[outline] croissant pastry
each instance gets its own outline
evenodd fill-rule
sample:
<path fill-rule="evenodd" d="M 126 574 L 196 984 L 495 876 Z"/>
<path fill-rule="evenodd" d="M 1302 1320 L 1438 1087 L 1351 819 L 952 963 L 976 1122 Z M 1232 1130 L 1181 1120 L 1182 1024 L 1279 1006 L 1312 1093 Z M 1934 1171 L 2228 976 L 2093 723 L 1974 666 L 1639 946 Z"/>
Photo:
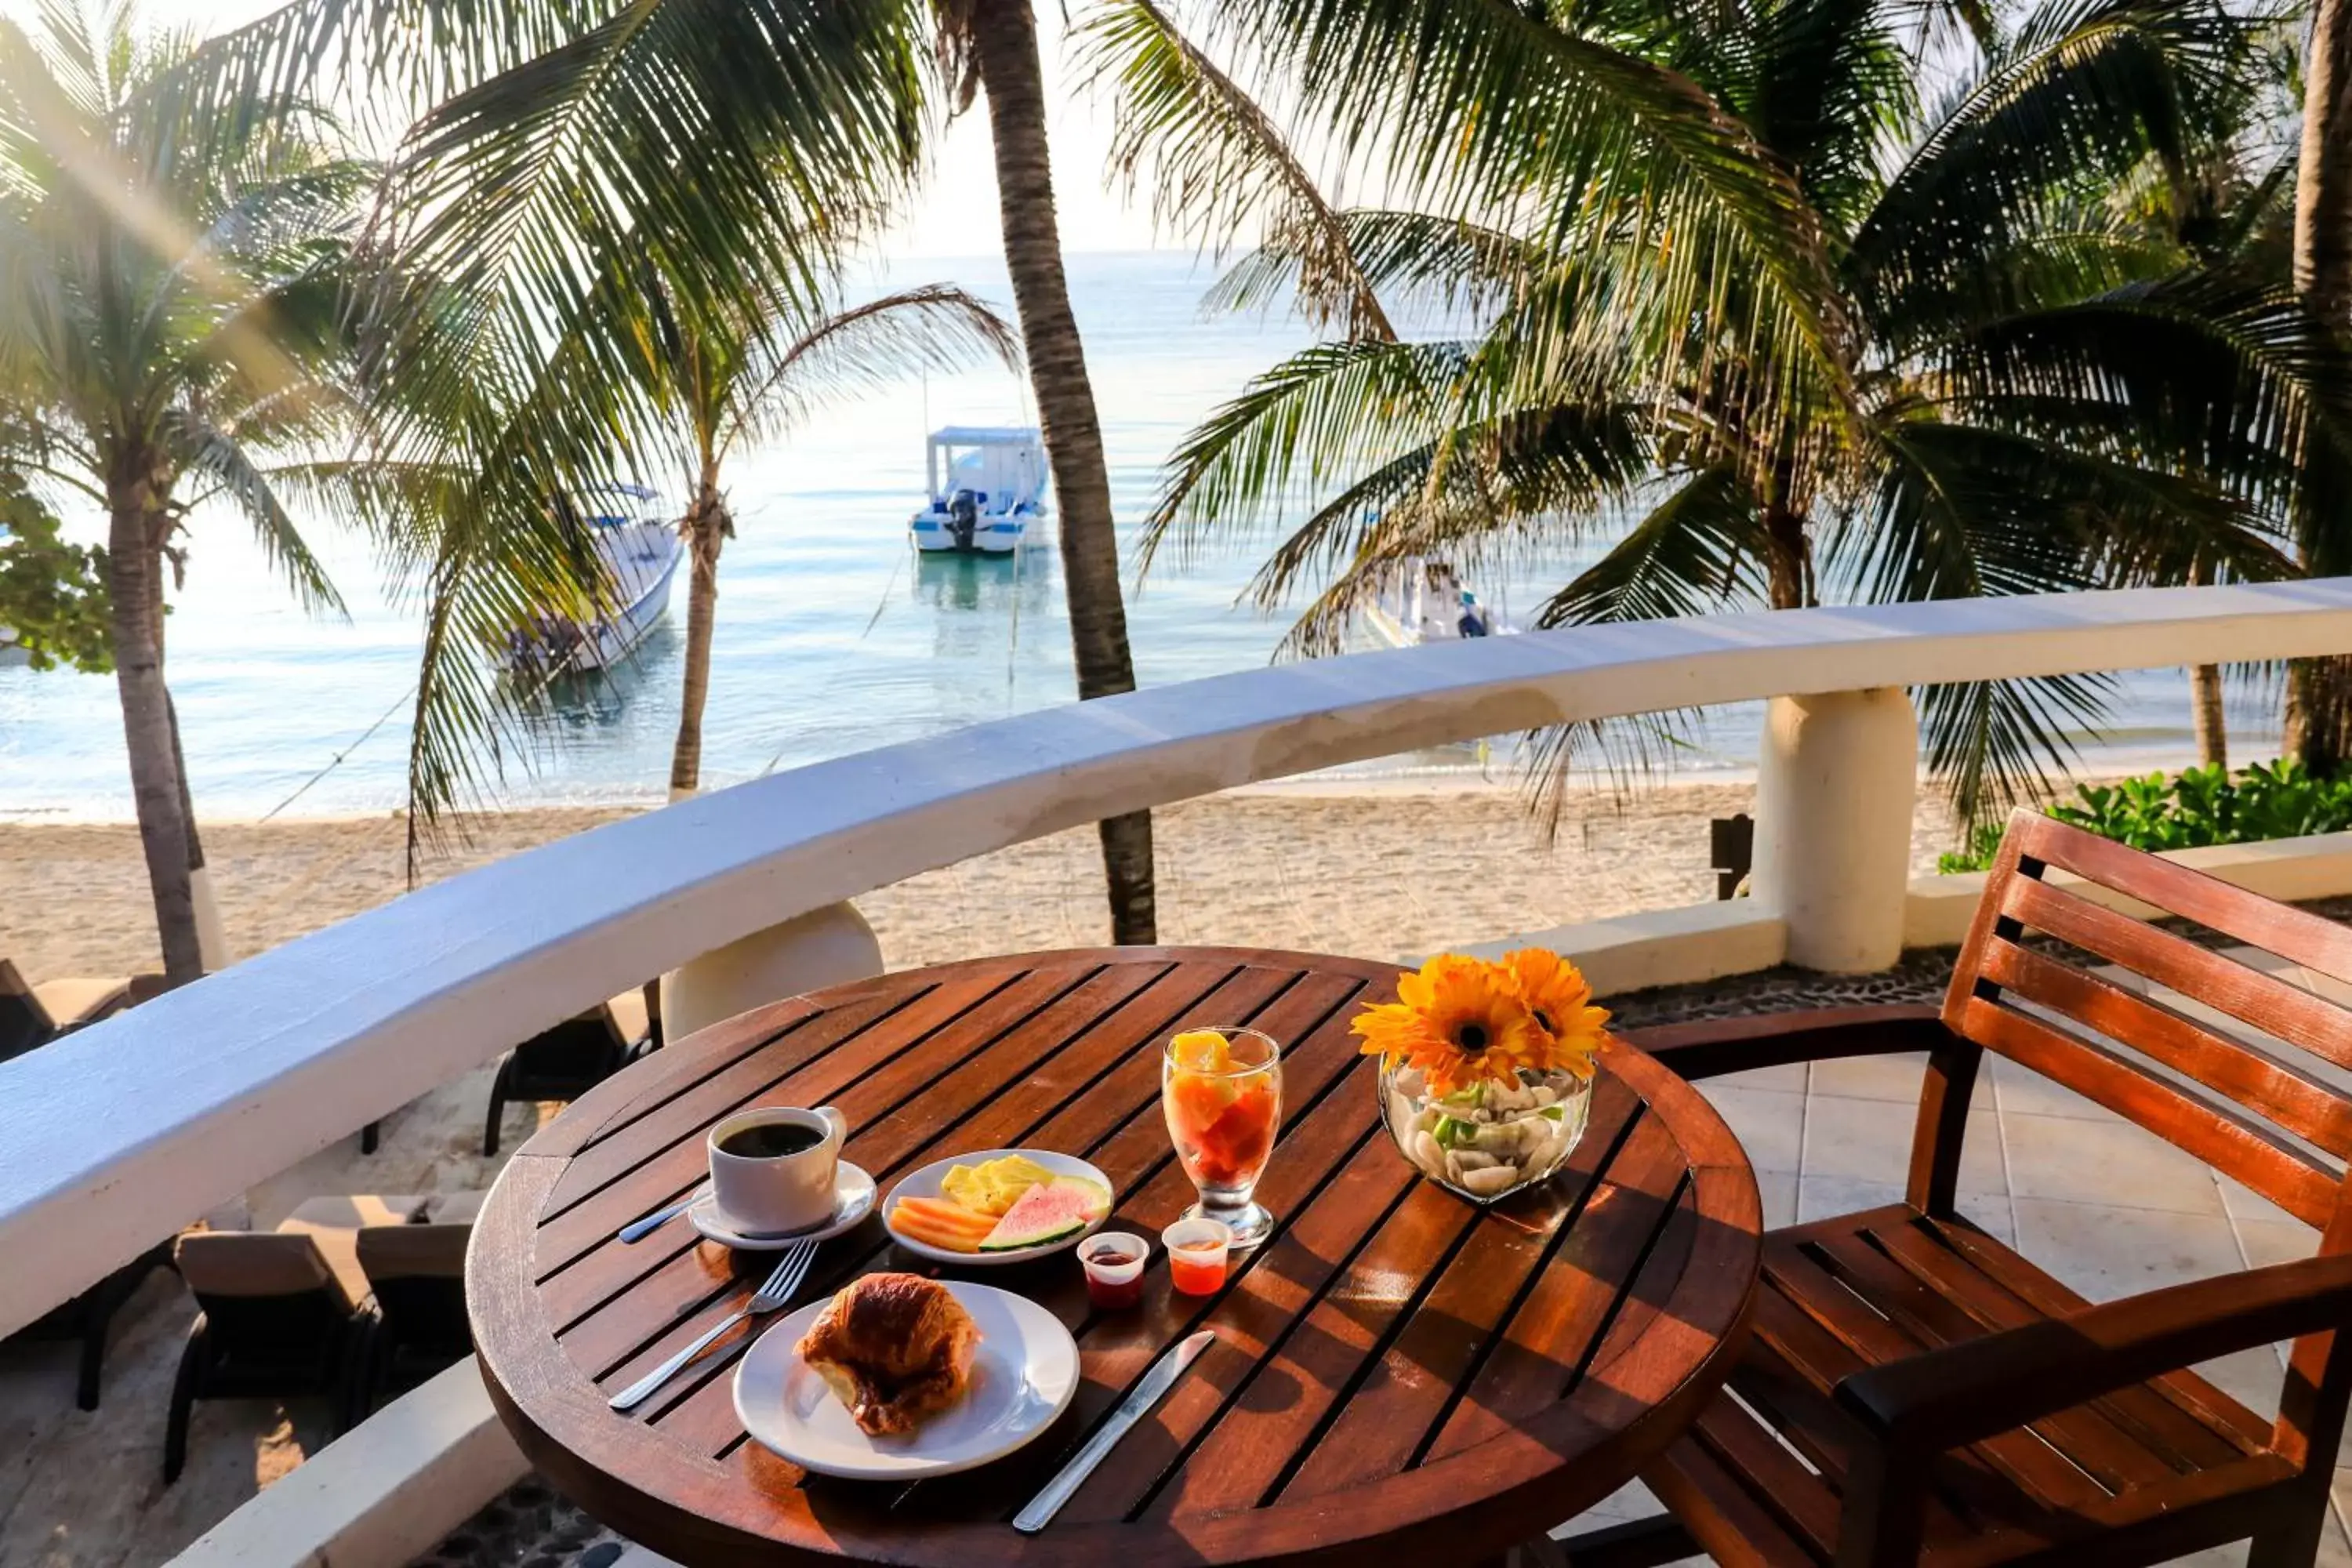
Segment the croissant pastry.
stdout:
<path fill-rule="evenodd" d="M 865 1275 L 835 1296 L 797 1344 L 798 1354 L 823 1377 L 866 1434 L 879 1436 L 913 1431 L 924 1419 L 959 1402 L 968 1388 L 971 1364 L 980 1336 L 976 1323 L 949 1290 L 935 1281 L 908 1272 Z"/>

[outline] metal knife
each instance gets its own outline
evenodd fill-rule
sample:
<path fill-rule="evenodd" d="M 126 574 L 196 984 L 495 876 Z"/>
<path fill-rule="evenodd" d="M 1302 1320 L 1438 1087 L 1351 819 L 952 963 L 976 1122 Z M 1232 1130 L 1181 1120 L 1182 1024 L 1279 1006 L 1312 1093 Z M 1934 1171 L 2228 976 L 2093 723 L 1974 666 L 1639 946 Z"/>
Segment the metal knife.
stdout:
<path fill-rule="evenodd" d="M 1026 1535 L 1040 1532 L 1118 1442 L 1168 1393 L 1187 1368 L 1217 1338 L 1212 1331 L 1203 1330 L 1192 1334 L 1162 1354 L 1100 1429 L 1013 1521 L 1013 1529 Z"/>

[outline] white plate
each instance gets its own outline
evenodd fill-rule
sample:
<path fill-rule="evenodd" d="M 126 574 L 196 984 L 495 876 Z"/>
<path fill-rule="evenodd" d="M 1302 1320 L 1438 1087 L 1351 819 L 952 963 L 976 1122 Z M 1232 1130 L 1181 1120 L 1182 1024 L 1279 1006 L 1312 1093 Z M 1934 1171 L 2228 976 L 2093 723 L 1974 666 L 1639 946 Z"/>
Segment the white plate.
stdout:
<path fill-rule="evenodd" d="M 866 1435 L 822 1377 L 797 1352 L 797 1344 L 829 1302 L 829 1299 L 797 1309 L 767 1331 L 740 1360 L 734 1377 L 734 1404 L 750 1437 L 809 1471 L 852 1479 L 907 1480 L 972 1468 L 1019 1449 L 1051 1425 L 1073 1398 L 1080 1367 L 1075 1341 L 1060 1321 L 1033 1301 L 991 1287 L 959 1281 L 942 1282 L 974 1320 L 981 1335 L 965 1398 L 909 1433 L 879 1437 Z"/>
<path fill-rule="evenodd" d="M 989 1266 L 1026 1261 L 1066 1250 L 1097 1230 L 1108 1220 L 1108 1213 L 1070 1236 L 1039 1246 L 1005 1252 L 958 1252 L 936 1247 L 901 1234 L 891 1222 L 890 1210 L 900 1196 L 940 1197 L 943 1181 L 954 1165 L 974 1165 L 1017 1153 L 1057 1175 L 1083 1177 L 1099 1184 L 1108 1192 L 1116 1192 L 1103 1172 L 1087 1162 L 1072 1155 L 1035 1149 L 1006 1149 L 971 1152 L 938 1161 L 904 1176 L 893 1188 L 884 1205 L 885 1224 L 898 1245 L 924 1258 L 950 1264 Z"/>
<path fill-rule="evenodd" d="M 783 1235 L 738 1232 L 719 1212 L 708 1185 L 687 1212 L 689 1221 L 705 1237 L 739 1250 L 775 1252 L 804 1241 L 820 1241 L 843 1234 L 863 1221 L 874 1206 L 877 1185 L 869 1173 L 846 1160 L 837 1163 L 834 1217 L 819 1226 Z"/>

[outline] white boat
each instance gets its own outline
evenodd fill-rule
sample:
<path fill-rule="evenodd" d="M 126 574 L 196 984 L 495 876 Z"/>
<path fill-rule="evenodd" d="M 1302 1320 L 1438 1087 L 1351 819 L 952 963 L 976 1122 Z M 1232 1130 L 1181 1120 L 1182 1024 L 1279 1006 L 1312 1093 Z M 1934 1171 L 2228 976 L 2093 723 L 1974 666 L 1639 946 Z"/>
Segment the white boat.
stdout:
<path fill-rule="evenodd" d="M 1521 628 L 1468 587 L 1450 564 L 1411 555 L 1395 562 L 1376 592 L 1359 605 L 1360 618 L 1374 640 L 1391 647 L 1415 647 L 1433 642 L 1518 633 Z"/>
<path fill-rule="evenodd" d="M 910 538 L 920 552 L 1010 555 L 1019 547 L 1032 521 L 1044 516 L 1047 470 L 1040 432 L 1034 427 L 947 426 L 930 434 L 927 448 L 928 506 L 910 517 Z"/>
<path fill-rule="evenodd" d="M 682 548 L 676 521 L 664 514 L 655 490 L 632 483 L 590 493 L 579 502 L 605 570 L 609 608 L 585 621 L 550 612 L 511 635 L 507 660 L 508 668 L 551 674 L 606 668 L 624 660 L 664 616 Z"/>

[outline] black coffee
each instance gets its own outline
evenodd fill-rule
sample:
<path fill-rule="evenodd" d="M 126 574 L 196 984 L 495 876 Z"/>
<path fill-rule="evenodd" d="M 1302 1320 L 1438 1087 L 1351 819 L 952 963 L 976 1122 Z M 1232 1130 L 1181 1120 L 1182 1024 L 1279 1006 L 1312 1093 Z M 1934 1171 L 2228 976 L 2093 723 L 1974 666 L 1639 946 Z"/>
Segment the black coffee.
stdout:
<path fill-rule="evenodd" d="M 718 1143 L 721 1152 L 741 1158 L 770 1159 L 793 1155 L 817 1146 L 824 1135 L 803 1124 L 788 1122 L 757 1124 L 734 1131 Z"/>

